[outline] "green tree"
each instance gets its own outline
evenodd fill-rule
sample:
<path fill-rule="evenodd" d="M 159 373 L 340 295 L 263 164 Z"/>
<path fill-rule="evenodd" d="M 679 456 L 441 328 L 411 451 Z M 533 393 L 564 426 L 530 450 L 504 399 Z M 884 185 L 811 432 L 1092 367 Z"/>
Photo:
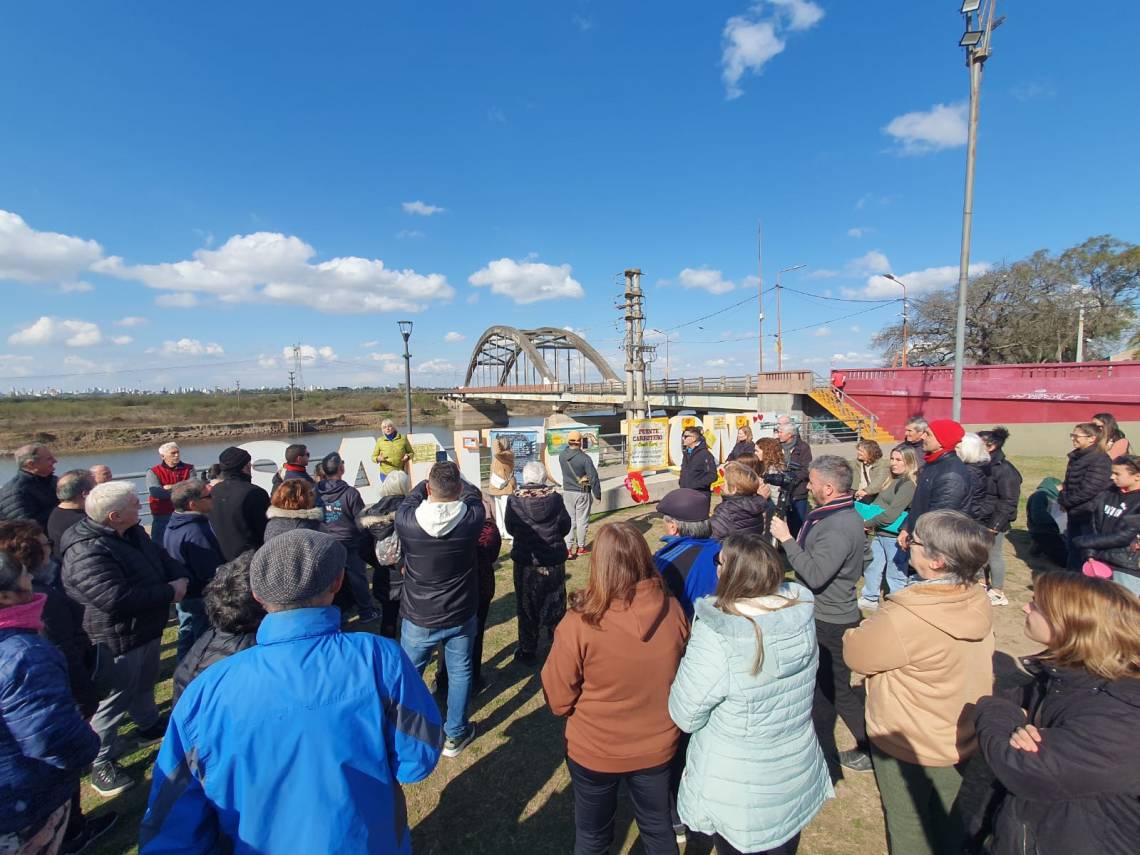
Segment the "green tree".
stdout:
<path fill-rule="evenodd" d="M 1100 359 L 1109 356 L 1113 345 L 1129 334 L 1138 317 L 1137 299 L 1140 294 L 1140 247 L 1105 235 L 1094 237 L 1053 257 L 1044 249 L 1022 260 L 997 266 L 971 279 L 968 295 L 965 352 L 967 362 L 974 364 L 1028 363 L 1075 360 L 1079 307 L 1085 307 L 1085 359 Z M 908 351 L 909 365 L 941 365 L 953 362 L 957 304 L 956 289 L 950 288 L 911 300 Z M 889 365 L 901 349 L 901 323 L 884 328 L 872 340 Z"/>

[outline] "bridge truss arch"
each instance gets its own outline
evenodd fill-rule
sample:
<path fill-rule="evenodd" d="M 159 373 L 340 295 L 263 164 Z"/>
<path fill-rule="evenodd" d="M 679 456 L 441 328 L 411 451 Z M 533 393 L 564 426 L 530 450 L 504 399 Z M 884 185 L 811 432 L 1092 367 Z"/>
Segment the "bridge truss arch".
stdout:
<path fill-rule="evenodd" d="M 621 383 L 620 379 L 601 354 L 583 338 L 571 331 L 552 327 L 523 330 L 508 326 L 496 325 L 485 330 L 474 347 L 464 382 L 465 387 L 573 383 L 573 353 L 580 353 L 579 372 L 583 371 L 582 358 L 592 364 L 605 382 Z"/>

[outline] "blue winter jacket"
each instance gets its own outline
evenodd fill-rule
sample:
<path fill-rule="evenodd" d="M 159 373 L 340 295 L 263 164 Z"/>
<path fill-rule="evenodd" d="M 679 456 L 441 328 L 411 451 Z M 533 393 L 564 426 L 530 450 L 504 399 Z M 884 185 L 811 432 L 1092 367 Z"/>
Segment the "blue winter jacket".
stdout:
<path fill-rule="evenodd" d="M 196 513 L 175 512 L 170 518 L 163 536 L 163 546 L 168 555 L 185 565 L 190 573 L 190 581 L 186 595 L 189 599 L 203 597 L 203 589 L 214 576 L 218 567 L 224 560 L 221 547 L 206 514 Z"/>
<path fill-rule="evenodd" d="M 675 536 L 665 536 L 660 539 L 666 544 L 653 555 L 654 564 L 663 577 L 669 591 L 681 604 L 687 618 L 692 619 L 694 601 L 714 593 L 717 582 L 716 557 L 722 546 L 718 540 Z"/>
<path fill-rule="evenodd" d="M 828 770 L 813 727 L 811 711 L 818 657 L 811 592 L 797 583 L 784 583 L 777 593 L 800 604 L 778 607 L 787 600 L 765 597 L 763 605 L 774 610 L 751 617 L 731 615 L 715 607 L 712 597 L 697 600 L 691 637 L 670 692 L 669 711 L 676 725 L 692 735 L 678 797 L 679 817 L 691 829 L 707 834 L 718 833 L 741 852 L 757 852 L 777 848 L 805 827 L 834 793 Z M 752 675 L 757 649 L 754 621 L 761 634 L 764 658 L 758 674 Z"/>
<path fill-rule="evenodd" d="M 149 803 L 140 831 L 140 853 L 406 853 L 412 851 L 401 784 L 419 781 L 431 773 L 438 761 L 443 740 L 439 710 L 419 675 L 396 642 L 366 633 L 341 633 L 338 608 L 306 608 L 269 614 L 258 629 L 257 645 L 210 666 L 191 682 L 175 707 L 156 763 Z"/>
<path fill-rule="evenodd" d="M 70 692 L 67 665 L 63 655 L 33 628 L 0 628 L 0 836 L 43 822 L 54 811 L 70 799 L 84 768 L 93 761 L 99 746 L 98 738 L 82 717 Z"/>

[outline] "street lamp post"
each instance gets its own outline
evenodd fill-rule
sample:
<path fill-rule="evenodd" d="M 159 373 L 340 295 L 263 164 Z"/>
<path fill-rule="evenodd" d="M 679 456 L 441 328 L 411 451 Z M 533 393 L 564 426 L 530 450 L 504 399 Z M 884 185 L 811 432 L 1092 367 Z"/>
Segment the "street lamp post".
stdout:
<path fill-rule="evenodd" d="M 410 363 L 409 340 L 413 325 L 413 321 L 398 321 L 398 326 L 404 342 L 405 380 L 406 415 L 406 429 L 405 436 L 409 436 L 412 431 L 412 398 L 410 376 Z"/>
<path fill-rule="evenodd" d="M 960 40 L 960 45 L 966 49 L 970 80 L 970 96 L 966 170 L 955 339 L 955 351 L 953 381 L 952 418 L 961 421 L 962 387 L 964 357 L 969 258 L 972 222 L 973 194 L 980 95 L 983 66 L 990 53 L 992 31 L 995 27 L 994 16 L 995 0 L 963 0 L 961 10 L 966 20 L 966 31 Z M 988 8 L 982 10 L 983 2 Z"/>
<path fill-rule="evenodd" d="M 656 328 L 652 328 L 648 331 L 657 333 L 664 337 L 666 346 L 666 362 L 664 378 L 667 382 L 670 378 L 670 346 L 671 340 L 668 332 Z"/>
<path fill-rule="evenodd" d="M 777 273 L 775 286 L 776 296 L 777 332 L 776 351 L 777 349 L 777 370 L 782 372 L 782 356 L 783 352 L 782 343 L 781 297 L 781 277 L 782 273 L 797 270 L 806 267 L 806 264 L 799 264 L 782 269 Z"/>
<path fill-rule="evenodd" d="M 901 286 L 903 295 L 902 300 L 902 341 L 901 364 L 903 368 L 908 367 L 907 363 L 908 343 L 908 316 L 906 284 L 892 274 L 887 273 L 883 276 Z"/>

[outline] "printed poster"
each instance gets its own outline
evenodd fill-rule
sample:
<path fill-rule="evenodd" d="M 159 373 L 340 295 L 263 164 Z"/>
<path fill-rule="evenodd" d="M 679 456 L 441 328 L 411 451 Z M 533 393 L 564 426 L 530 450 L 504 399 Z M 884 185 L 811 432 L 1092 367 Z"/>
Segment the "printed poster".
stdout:
<path fill-rule="evenodd" d="M 654 470 L 667 468 L 669 418 L 651 418 L 649 419 L 634 420 L 629 423 L 629 454 L 628 471 Z"/>
<path fill-rule="evenodd" d="M 541 461 L 540 429 L 536 428 L 506 428 L 502 429 L 490 429 L 489 434 L 489 443 L 493 456 L 496 440 L 504 439 L 513 453 L 515 466 L 514 473 L 517 483 L 523 484 L 522 469 L 526 463 L 534 461 Z"/>

